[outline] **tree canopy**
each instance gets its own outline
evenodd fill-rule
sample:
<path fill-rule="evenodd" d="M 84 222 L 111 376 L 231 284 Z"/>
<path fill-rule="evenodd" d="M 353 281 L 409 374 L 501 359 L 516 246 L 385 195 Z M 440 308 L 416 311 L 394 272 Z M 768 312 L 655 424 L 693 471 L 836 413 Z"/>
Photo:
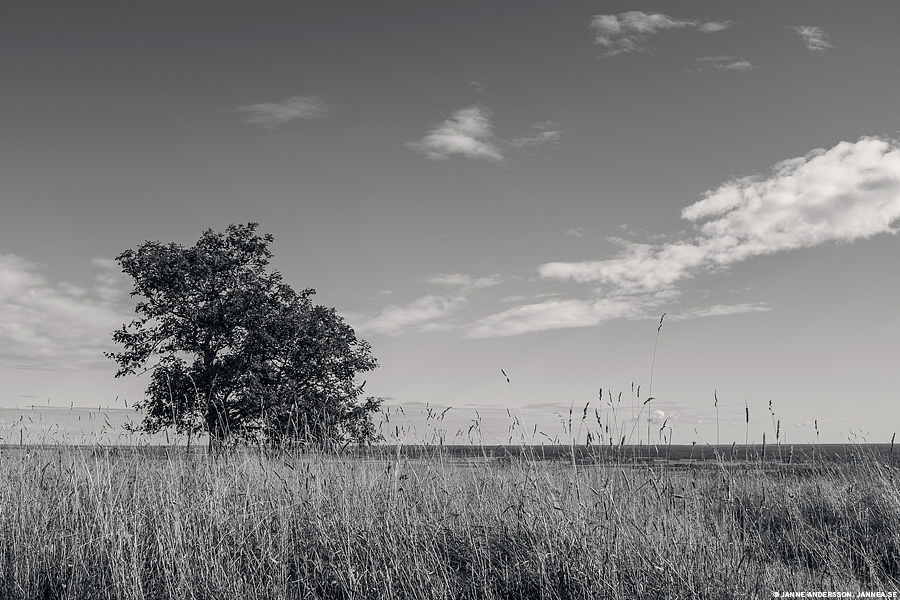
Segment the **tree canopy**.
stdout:
<path fill-rule="evenodd" d="M 172 425 L 179 433 L 209 433 L 211 444 L 232 437 L 259 439 L 275 443 L 291 440 L 324 445 L 371 442 L 376 436 L 371 417 L 380 407 L 380 398 L 362 398 L 364 383 L 357 382 L 357 375 L 378 367 L 368 342 L 357 338 L 354 331 L 333 308 L 312 304 L 313 288 L 295 292 L 276 270 L 269 270 L 271 235 L 256 235 L 257 223 L 230 225 L 224 233 L 207 230 L 193 247 L 148 241 L 119 255 L 116 260 L 135 283 L 131 295 L 139 298 L 134 312 L 139 316 L 113 333 L 113 340 L 124 349 L 106 355 L 118 363 L 117 377 L 151 372 L 145 396 L 136 406 L 146 411 L 141 429 L 154 433 Z"/>

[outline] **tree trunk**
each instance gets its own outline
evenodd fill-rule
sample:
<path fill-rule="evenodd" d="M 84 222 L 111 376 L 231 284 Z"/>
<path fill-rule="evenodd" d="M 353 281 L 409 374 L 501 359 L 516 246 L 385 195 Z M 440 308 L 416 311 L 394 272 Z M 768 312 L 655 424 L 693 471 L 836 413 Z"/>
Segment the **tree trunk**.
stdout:
<path fill-rule="evenodd" d="M 206 428 L 209 435 L 210 443 L 210 447 L 216 446 L 217 448 L 224 441 L 228 434 L 227 416 L 225 412 L 213 398 L 208 405 L 206 417 Z"/>

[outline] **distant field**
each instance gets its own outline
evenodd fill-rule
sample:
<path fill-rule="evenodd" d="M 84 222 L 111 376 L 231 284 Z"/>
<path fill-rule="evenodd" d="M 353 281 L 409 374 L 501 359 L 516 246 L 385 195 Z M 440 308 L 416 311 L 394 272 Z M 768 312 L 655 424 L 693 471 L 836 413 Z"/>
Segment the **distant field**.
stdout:
<path fill-rule="evenodd" d="M 668 459 L 636 460 L 638 447 L 592 461 L 568 447 L 538 448 L 388 447 L 342 456 L 245 450 L 209 454 L 204 449 L 46 446 L 17 448 L 0 449 L 0 598 L 369 598 L 762 598 L 786 590 L 893 591 L 900 589 L 900 465 L 888 447 L 808 447 L 800 469 L 786 457 L 747 447 L 751 459 L 717 460 L 709 446 L 692 468 L 684 468 L 700 449 L 674 446 Z"/>
<path fill-rule="evenodd" d="M 574 445 L 448 445 L 440 446 L 412 444 L 401 446 L 399 452 L 402 457 L 428 457 L 437 452 L 446 457 L 467 458 L 509 459 L 526 457 L 533 460 L 570 461 L 574 458 L 576 463 L 585 464 L 616 462 L 650 462 L 654 464 L 717 460 L 732 462 L 774 461 L 786 464 L 801 464 L 819 460 L 840 461 L 849 459 L 863 451 L 868 455 L 879 455 L 889 459 L 895 450 L 900 458 L 900 447 L 894 448 L 889 444 L 815 444 L 769 445 L 764 448 L 761 444 L 712 446 L 708 445 L 684 445 L 658 446 L 636 445 L 612 446 L 578 444 Z M 364 456 L 368 453 L 381 457 L 388 445 L 369 450 L 358 450 L 356 454 Z"/>
<path fill-rule="evenodd" d="M 875 456 L 888 461 L 894 456 L 900 461 L 900 446 L 894 447 L 890 444 L 798 444 L 764 447 L 760 444 L 711 446 L 690 445 L 655 446 L 637 445 L 630 446 L 568 445 L 436 445 L 380 443 L 367 447 L 350 447 L 343 451 L 344 457 L 382 459 L 388 456 L 394 458 L 430 458 L 438 455 L 444 459 L 504 461 L 526 458 L 530 460 L 572 462 L 573 456 L 577 464 L 618 463 L 648 463 L 658 466 L 710 461 L 721 461 L 729 463 L 759 463 L 806 464 L 818 461 L 845 461 L 860 455 Z M 185 451 L 186 438 L 180 437 L 177 446 L 160 442 L 165 437 L 157 436 L 154 441 L 138 445 L 123 443 L 109 444 L 72 444 L 56 442 L 0 443 L 0 450 L 8 451 L 64 448 L 92 452 L 99 448 L 115 454 L 125 455 L 136 454 L 162 457 L 175 452 L 175 446 L 182 455 Z M 207 438 L 200 438 L 190 448 L 190 454 L 207 454 Z"/>

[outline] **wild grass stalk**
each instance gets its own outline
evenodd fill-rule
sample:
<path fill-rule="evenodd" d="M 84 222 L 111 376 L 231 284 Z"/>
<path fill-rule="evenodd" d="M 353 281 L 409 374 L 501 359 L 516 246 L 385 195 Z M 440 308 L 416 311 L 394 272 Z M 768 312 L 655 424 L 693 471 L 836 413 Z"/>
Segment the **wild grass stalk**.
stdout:
<path fill-rule="evenodd" d="M 714 405 L 716 416 L 716 443 L 717 449 L 720 444 L 720 435 L 719 414 L 717 392 L 717 390 L 714 390 Z"/>
<path fill-rule="evenodd" d="M 649 403 L 654 399 L 652 395 L 653 375 L 654 375 L 655 363 L 659 342 L 660 334 L 664 319 L 667 313 L 664 312 L 660 318 L 655 341 L 650 373 L 648 392 L 648 398 L 646 402 L 648 406 L 648 427 L 647 431 L 648 435 L 648 457 L 649 455 L 651 439 L 650 433 L 651 429 L 650 426 L 651 424 L 650 417 L 652 417 L 652 405 Z"/>
<path fill-rule="evenodd" d="M 745 460 L 749 462 L 749 406 L 745 400 Z"/>

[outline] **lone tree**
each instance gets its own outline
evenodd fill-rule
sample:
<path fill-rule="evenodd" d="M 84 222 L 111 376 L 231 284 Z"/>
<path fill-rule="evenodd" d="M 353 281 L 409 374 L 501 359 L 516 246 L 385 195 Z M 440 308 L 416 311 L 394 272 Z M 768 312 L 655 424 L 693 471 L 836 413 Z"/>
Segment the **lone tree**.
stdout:
<path fill-rule="evenodd" d="M 138 408 L 147 410 L 140 429 L 153 433 L 173 425 L 180 434 L 209 433 L 211 446 L 231 436 L 275 442 L 297 441 L 324 446 L 353 442 L 367 443 L 377 438 L 371 418 L 382 401 L 371 397 L 361 400 L 364 384 L 357 383 L 357 375 L 378 367 L 369 344 L 359 338 L 334 309 L 312 304 L 313 288 L 295 292 L 275 270 L 269 270 L 271 234 L 256 235 L 256 223 L 229 226 L 224 233 L 207 230 L 193 247 L 149 241 L 115 258 L 135 283 L 131 295 L 141 298 L 134 309 L 138 317 L 113 333 L 113 341 L 124 346 L 123 351 L 106 354 L 120 365 L 115 377 L 151 372 L 151 379 Z"/>

